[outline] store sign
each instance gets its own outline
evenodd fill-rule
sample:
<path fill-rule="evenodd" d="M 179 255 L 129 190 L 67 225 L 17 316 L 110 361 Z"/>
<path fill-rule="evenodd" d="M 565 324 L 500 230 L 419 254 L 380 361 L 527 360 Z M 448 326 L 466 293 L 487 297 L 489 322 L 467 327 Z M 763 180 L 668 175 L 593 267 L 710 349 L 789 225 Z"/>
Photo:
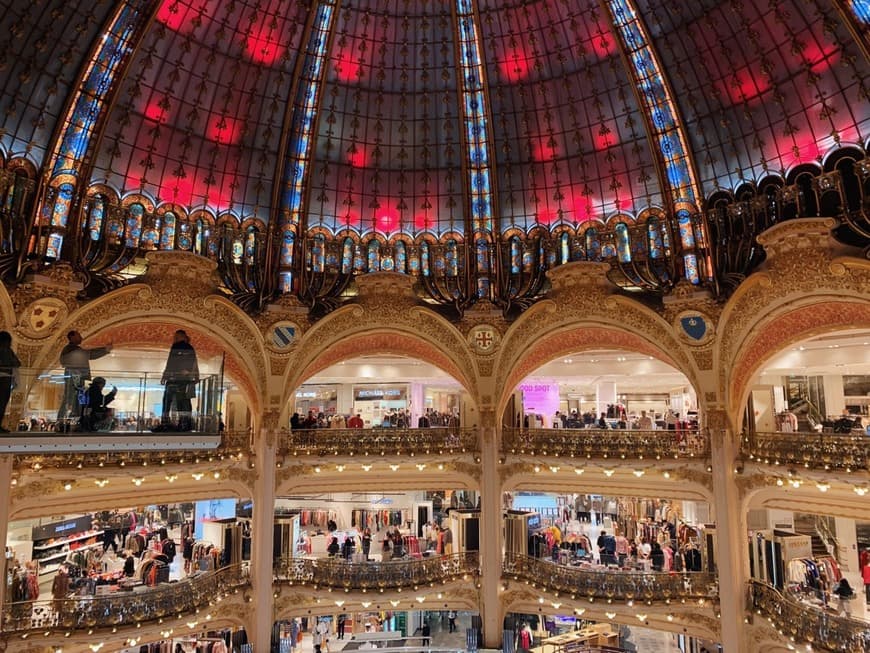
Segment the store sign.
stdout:
<path fill-rule="evenodd" d="M 32 540 L 40 540 L 52 538 L 68 537 L 76 533 L 82 533 L 92 528 L 93 517 L 89 515 L 78 518 L 32 527 Z"/>
<path fill-rule="evenodd" d="M 356 386 L 354 389 L 354 401 L 372 401 L 376 400 L 403 401 L 406 399 L 407 393 L 406 387 L 402 386 L 392 386 L 364 387 Z"/>
<path fill-rule="evenodd" d="M 533 413 L 543 415 L 550 419 L 559 408 L 559 388 L 557 384 L 535 383 L 537 384 L 523 384 L 519 386 L 523 394 L 523 404 L 526 413 Z"/>
<path fill-rule="evenodd" d="M 527 522 L 527 526 L 529 530 L 535 529 L 539 529 L 541 526 L 541 518 L 540 514 L 533 513 L 528 515 Z"/>

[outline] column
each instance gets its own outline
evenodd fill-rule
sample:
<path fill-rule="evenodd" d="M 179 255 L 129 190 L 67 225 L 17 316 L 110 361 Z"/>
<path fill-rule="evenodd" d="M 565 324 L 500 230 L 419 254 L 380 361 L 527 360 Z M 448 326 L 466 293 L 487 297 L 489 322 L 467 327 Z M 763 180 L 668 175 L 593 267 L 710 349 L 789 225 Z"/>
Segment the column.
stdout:
<path fill-rule="evenodd" d="M 708 429 L 711 445 L 714 519 L 716 524 L 716 558 L 719 582 L 721 644 L 725 653 L 747 653 L 749 649 L 745 634 L 744 616 L 746 591 L 748 579 L 748 566 L 746 538 L 747 534 L 746 520 L 742 510 L 741 496 L 736 482 L 734 469 L 738 451 L 738 438 L 728 424 L 727 414 L 721 409 L 710 409 L 707 415 Z"/>
<path fill-rule="evenodd" d="M 10 491 L 13 467 L 13 455 L 4 455 L 0 457 L 0 488 L 4 488 L 4 492 L 0 492 L 0 539 L 5 547 L 7 539 L 11 497 Z M 6 598 L 6 566 L 8 563 L 4 554 L 0 566 L 0 572 L 2 572 L 3 585 L 0 589 L 0 630 L 2 630 L 2 622 Z"/>
<path fill-rule="evenodd" d="M 483 636 L 482 648 L 501 648 L 502 620 L 500 594 L 502 563 L 502 530 L 501 485 L 499 474 L 499 443 L 501 439 L 501 428 L 496 426 L 495 414 L 492 407 L 482 407 L 480 417 L 479 440 L 481 444 L 481 510 L 480 514 L 481 526 L 480 549 L 481 571 L 481 601 Z"/>
<path fill-rule="evenodd" d="M 248 634 L 255 651 L 269 651 L 274 610 L 273 583 L 273 530 L 275 494 L 276 444 L 278 429 L 277 411 L 271 411 L 266 415 L 255 446 L 256 475 L 254 495 L 252 534 L 252 554 L 251 567 L 254 609 L 252 619 L 254 626 L 254 632 Z"/>
<path fill-rule="evenodd" d="M 605 412 L 608 404 L 614 404 L 618 403 L 616 382 L 601 382 L 596 385 L 596 418 L 598 418 L 602 412 Z"/>

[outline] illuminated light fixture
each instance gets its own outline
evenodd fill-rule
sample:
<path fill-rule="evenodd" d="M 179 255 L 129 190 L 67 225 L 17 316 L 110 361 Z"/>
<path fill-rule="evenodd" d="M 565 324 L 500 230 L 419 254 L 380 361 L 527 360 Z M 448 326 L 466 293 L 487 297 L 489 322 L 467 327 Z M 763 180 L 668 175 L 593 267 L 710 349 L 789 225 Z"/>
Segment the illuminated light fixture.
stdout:
<path fill-rule="evenodd" d="M 671 476 L 669 472 L 667 471 L 666 470 L 663 474 L 664 478 L 669 479 Z"/>
<path fill-rule="evenodd" d="M 390 604 L 394 607 L 398 606 L 400 602 L 399 600 L 390 600 Z"/>
<path fill-rule="evenodd" d="M 825 481 L 821 481 L 816 484 L 817 489 L 821 492 L 827 492 L 830 488 L 830 484 Z"/>
<path fill-rule="evenodd" d="M 666 617 L 669 622 L 672 622 L 674 618 L 673 614 L 668 614 L 667 617 Z"/>
<path fill-rule="evenodd" d="M 853 486 L 853 491 L 860 496 L 864 496 L 866 495 L 868 491 L 868 487 L 866 486 L 855 486 L 854 488 Z"/>
<path fill-rule="evenodd" d="M 338 472 L 343 472 L 345 469 L 345 465 L 337 465 L 336 468 Z"/>
<path fill-rule="evenodd" d="M 574 611 L 577 616 L 580 616 L 584 614 L 586 610 L 584 609 L 586 608 L 576 608 Z"/>
<path fill-rule="evenodd" d="M 371 603 L 370 601 L 365 601 L 360 603 L 363 608 L 367 608 L 370 607 Z"/>
<path fill-rule="evenodd" d="M 536 465 L 535 465 L 533 469 L 533 470 L 535 473 L 539 473 L 540 471 L 540 466 Z"/>
<path fill-rule="evenodd" d="M 321 472 L 321 468 L 319 466 L 315 466 L 314 468 L 314 472 L 316 473 L 320 473 Z"/>
<path fill-rule="evenodd" d="M 643 622 L 646 620 L 647 616 L 646 614 L 637 614 L 636 617 L 639 621 Z"/>
<path fill-rule="evenodd" d="M 557 602 L 552 602 L 551 604 L 553 608 L 558 610 L 561 606 L 561 603 Z"/>
<path fill-rule="evenodd" d="M 615 612 L 606 612 L 605 615 L 609 620 L 613 620 L 615 618 L 616 614 Z"/>
<path fill-rule="evenodd" d="M 437 594 L 437 599 L 442 599 L 442 594 L 440 593 Z"/>
<path fill-rule="evenodd" d="M 213 477 L 216 481 L 217 480 L 220 478 L 221 474 L 218 470 L 213 473 Z"/>
<path fill-rule="evenodd" d="M 361 466 L 364 471 L 367 472 L 371 470 L 372 466 L 371 464 L 362 464 Z"/>
<path fill-rule="evenodd" d="M 344 605 L 345 601 L 343 600 L 336 600 L 335 603 L 336 606 L 340 608 L 341 607 Z"/>
<path fill-rule="evenodd" d="M 419 596 L 415 598 L 419 603 L 423 603 L 425 600 L 425 596 Z"/>
<path fill-rule="evenodd" d="M 173 483 L 178 478 L 177 474 L 168 474 L 164 477 L 169 483 Z"/>
<path fill-rule="evenodd" d="M 193 478 L 198 481 L 202 479 L 204 475 L 203 473 L 198 472 L 192 474 L 192 478 Z"/>
<path fill-rule="evenodd" d="M 793 479 L 788 482 L 795 488 L 800 488 L 802 481 L 798 479 Z"/>
<path fill-rule="evenodd" d="M 605 476 L 610 477 L 615 473 L 615 470 L 611 468 L 607 469 L 602 470 Z"/>
<path fill-rule="evenodd" d="M 145 479 L 142 477 L 135 477 L 132 479 L 132 483 L 137 486 L 141 486 Z"/>
<path fill-rule="evenodd" d="M 426 467 L 427 465 L 424 463 L 417 463 L 416 466 L 419 471 L 423 471 Z"/>
<path fill-rule="evenodd" d="M 585 470 L 581 468 L 574 468 L 574 470 L 575 474 L 580 475 L 582 475 L 583 474 Z"/>
<path fill-rule="evenodd" d="M 73 486 L 73 482 L 69 481 L 68 481 L 64 483 L 63 488 L 66 492 L 71 490 Z"/>
<path fill-rule="evenodd" d="M 395 472 L 396 471 L 400 468 L 400 465 L 394 463 L 389 465 L 390 469 Z"/>
<path fill-rule="evenodd" d="M 550 466 L 550 468 L 549 468 L 552 473 L 558 473 L 560 468 L 557 466 Z"/>
<path fill-rule="evenodd" d="M 191 629 L 195 628 L 198 624 L 198 622 L 197 621 L 194 621 L 190 622 L 186 622 L 186 625 Z"/>
<path fill-rule="evenodd" d="M 639 469 L 637 469 L 633 471 L 634 475 L 639 478 L 643 476 L 645 474 L 645 470 Z"/>
<path fill-rule="evenodd" d="M 776 483 L 777 486 L 781 486 L 780 487 L 784 485 L 784 482 L 782 478 L 777 478 Z"/>
<path fill-rule="evenodd" d="M 543 605 L 544 601 L 543 597 L 539 597 L 538 601 L 541 605 L 542 603 Z"/>
<path fill-rule="evenodd" d="M 88 645 L 91 650 L 95 653 L 101 649 L 104 645 L 103 641 L 102 643 L 94 644 L 90 644 Z"/>
<path fill-rule="evenodd" d="M 438 469 L 440 470 L 444 470 L 444 466 L 442 462 L 441 464 L 438 464 Z"/>

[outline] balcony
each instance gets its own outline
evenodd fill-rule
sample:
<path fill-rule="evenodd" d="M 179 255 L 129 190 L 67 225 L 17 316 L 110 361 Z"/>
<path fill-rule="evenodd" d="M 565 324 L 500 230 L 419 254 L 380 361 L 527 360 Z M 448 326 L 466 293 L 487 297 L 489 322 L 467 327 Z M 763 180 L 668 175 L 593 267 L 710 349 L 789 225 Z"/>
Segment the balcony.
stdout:
<path fill-rule="evenodd" d="M 557 564 L 549 561 L 517 554 L 506 554 L 503 569 L 503 575 L 514 580 L 537 584 L 548 590 L 567 594 L 574 598 L 601 599 L 623 601 L 641 601 L 649 603 L 688 599 L 699 600 L 714 599 L 718 597 L 718 582 L 715 574 L 703 572 L 645 572 L 623 571 L 591 571 Z"/>
<path fill-rule="evenodd" d="M 709 440 L 703 432 L 696 430 L 671 431 L 667 430 L 644 431 L 638 430 L 566 429 L 527 429 L 509 428 L 504 430 L 502 449 L 503 454 L 594 459 L 608 459 L 625 460 L 702 459 L 709 455 Z"/>
<path fill-rule="evenodd" d="M 208 446 L 201 449 L 195 448 L 189 443 L 182 449 L 165 450 L 157 449 L 126 449 L 108 448 L 104 450 L 68 451 L 64 452 L 52 451 L 40 454 L 39 449 L 28 449 L 26 453 L 20 453 L 14 456 L 13 466 L 17 470 L 26 470 L 39 471 L 43 469 L 87 469 L 159 466 L 175 464 L 186 464 L 240 459 L 251 451 L 251 434 L 247 431 L 226 431 L 214 436 L 210 436 Z M 42 437 L 65 438 L 67 434 L 46 434 Z M 211 444 L 215 441 L 219 442 L 216 447 Z"/>
<path fill-rule="evenodd" d="M 840 434 L 809 432 L 797 433 L 759 432 L 754 434 L 744 433 L 741 448 L 744 457 L 750 461 L 775 465 L 793 465 L 808 469 L 832 470 L 850 472 L 856 470 L 870 470 L 867 463 L 870 458 L 870 439 L 865 435 Z"/>
<path fill-rule="evenodd" d="M 750 609 L 768 620 L 781 633 L 792 641 L 805 643 L 816 651 L 863 653 L 870 652 L 870 628 L 866 622 L 830 615 L 820 610 L 816 610 L 785 596 L 772 586 L 753 580 L 749 586 Z"/>
<path fill-rule="evenodd" d="M 81 596 L 62 600 L 44 600 L 4 604 L 2 632 L 27 634 L 33 632 L 45 634 L 51 631 L 71 631 L 121 627 L 191 614 L 221 599 L 226 595 L 249 584 L 248 567 L 236 565 L 140 591 L 117 591 L 110 595 Z"/>
<path fill-rule="evenodd" d="M 396 456 L 453 455 L 478 452 L 478 434 L 475 428 L 463 428 L 436 427 L 432 428 L 380 428 L 358 429 L 302 429 L 281 433 L 278 448 L 279 454 L 297 456 Z"/>
<path fill-rule="evenodd" d="M 23 419 L 17 429 L 0 437 L 0 454 L 55 453 L 79 453 L 117 451 L 164 451 L 217 449 L 221 444 L 219 407 L 223 389 L 222 376 L 217 374 L 203 374 L 197 382 L 188 384 L 182 394 L 191 401 L 191 411 L 181 414 L 174 409 L 167 416 L 159 415 L 165 388 L 160 382 L 162 374 L 151 372 L 93 372 L 93 379 L 102 374 L 107 383 L 100 394 L 107 395 L 116 387 L 117 393 L 105 409 L 87 405 L 93 381 L 86 381 L 81 389 L 71 393 L 67 416 L 57 419 L 59 404 L 63 401 L 65 378 L 62 372 L 32 376 L 28 370 L 22 370 L 21 374 L 26 380 L 30 375 L 28 406 L 37 405 L 39 410 L 28 407 L 28 414 L 41 414 L 43 430 L 36 430 L 33 423 Z"/>
<path fill-rule="evenodd" d="M 356 563 L 334 558 L 286 558 L 276 561 L 274 568 L 275 581 L 281 583 L 311 585 L 317 588 L 344 590 L 377 591 L 398 590 L 454 581 L 470 575 L 477 576 L 479 567 L 478 554 L 475 550 L 444 556 L 435 556 L 418 559 L 381 562 L 370 562 Z"/>

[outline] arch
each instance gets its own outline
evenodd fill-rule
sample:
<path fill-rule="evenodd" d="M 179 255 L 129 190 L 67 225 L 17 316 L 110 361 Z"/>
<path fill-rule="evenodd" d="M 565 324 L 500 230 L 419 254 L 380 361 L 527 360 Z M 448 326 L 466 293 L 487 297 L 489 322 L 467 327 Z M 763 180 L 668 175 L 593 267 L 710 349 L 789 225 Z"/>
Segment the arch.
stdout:
<path fill-rule="evenodd" d="M 104 489 L 97 489 L 91 478 L 81 478 L 79 484 L 70 491 L 63 490 L 61 480 L 56 481 L 57 492 L 52 493 L 43 486 L 36 492 L 28 482 L 13 491 L 9 512 L 9 521 L 45 517 L 52 515 L 79 513 L 86 504 L 88 511 L 110 510 L 131 505 L 151 505 L 189 501 L 198 501 L 219 498 L 250 499 L 253 495 L 252 489 L 241 481 L 228 478 L 229 474 L 224 473 L 220 482 L 207 480 L 188 482 L 181 481 L 170 485 L 163 480 L 169 466 L 158 469 L 147 467 L 136 472 L 120 469 L 107 472 L 104 477 L 111 480 Z M 146 480 L 136 489 L 135 498 L 129 494 L 130 477 L 140 474 Z"/>
<path fill-rule="evenodd" d="M 804 484 L 799 488 L 788 487 L 788 491 L 783 487 L 773 484 L 751 490 L 743 499 L 743 514 L 752 509 L 766 508 L 839 517 L 861 521 L 866 519 L 867 499 L 848 490 L 850 497 L 836 487 L 822 494 L 815 486 L 815 483 L 823 479 L 804 477 Z M 784 468 L 781 475 L 785 477 L 786 472 Z"/>
<path fill-rule="evenodd" d="M 766 319 L 754 323 L 751 327 L 752 337 L 736 351 L 731 364 L 730 386 L 728 390 L 729 412 L 739 418 L 734 423 L 739 424 L 750 389 L 751 380 L 774 355 L 791 345 L 809 338 L 830 332 L 860 328 L 870 329 L 870 301 L 864 300 L 822 297 L 787 306 L 782 312 L 775 312 Z M 724 366 L 730 361 L 721 361 Z"/>
<path fill-rule="evenodd" d="M 476 376 L 468 347 L 461 333 L 446 320 L 424 308 L 409 308 L 382 318 L 378 313 L 378 307 L 373 307 L 370 315 L 359 305 L 350 305 L 335 311 L 319 322 L 301 338 L 298 344 L 299 358 L 285 376 L 282 406 L 286 406 L 292 392 L 307 379 L 329 366 L 359 355 L 363 352 L 380 352 L 406 356 L 430 363 L 458 381 L 477 404 Z"/>
<path fill-rule="evenodd" d="M 608 348 L 635 352 L 651 356 L 670 365 L 685 375 L 697 392 L 699 401 L 703 406 L 704 396 L 695 368 L 685 350 L 674 337 L 672 328 L 649 309 L 637 305 L 631 300 L 617 300 L 618 304 L 611 307 L 610 312 L 614 313 L 613 322 L 581 318 L 573 320 L 560 318 L 554 301 L 543 301 L 528 311 L 511 327 L 505 338 L 497 365 L 500 395 L 496 404 L 497 415 L 501 415 L 511 392 L 521 380 L 546 363 L 567 355 L 592 349 Z M 625 326 L 636 323 L 650 325 L 649 331 L 645 333 Z M 545 322 L 552 315 L 550 324 Z M 532 329 L 527 322 L 535 325 Z"/>
<path fill-rule="evenodd" d="M 113 342 L 114 346 L 152 344 L 168 350 L 174 331 L 180 327 L 188 330 L 196 348 L 203 355 L 227 354 L 225 368 L 238 383 L 250 403 L 252 414 L 260 414 L 265 386 L 266 355 L 262 345 L 262 336 L 250 317 L 229 301 L 215 296 L 204 301 L 175 297 L 165 302 L 159 290 L 138 283 L 110 293 L 73 312 L 56 331 L 56 337 L 52 339 L 34 360 L 33 367 L 37 370 L 51 369 L 57 366 L 60 351 L 66 343 L 65 334 L 72 329 L 80 331 L 88 346 L 100 346 Z"/>
<path fill-rule="evenodd" d="M 11 332 L 14 327 L 18 324 L 18 317 L 14 306 L 8 291 L 6 284 L 0 284 L 0 323 L 3 329 Z"/>

